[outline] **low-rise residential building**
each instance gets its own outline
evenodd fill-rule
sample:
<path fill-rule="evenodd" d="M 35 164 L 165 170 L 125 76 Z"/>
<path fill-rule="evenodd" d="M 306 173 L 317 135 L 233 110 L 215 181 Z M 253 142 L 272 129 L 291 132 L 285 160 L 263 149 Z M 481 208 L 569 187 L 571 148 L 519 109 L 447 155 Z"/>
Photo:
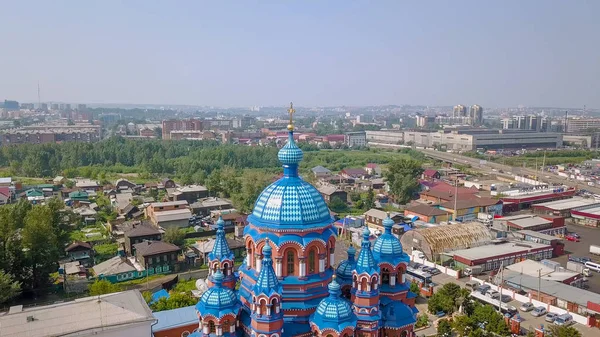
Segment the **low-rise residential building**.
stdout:
<path fill-rule="evenodd" d="M 137 185 L 134 183 L 126 179 L 120 178 L 122 179 L 118 179 L 115 183 L 115 189 L 118 191 L 126 189 L 130 189 L 133 190 L 135 189 Z"/>
<path fill-rule="evenodd" d="M 146 272 L 142 265 L 136 262 L 135 257 L 114 256 L 114 257 L 95 265 L 92 269 L 96 278 L 108 280 L 113 283 L 121 282 L 140 278 L 146 276 Z"/>
<path fill-rule="evenodd" d="M 176 188 L 177 187 L 176 183 L 171 179 L 167 178 L 161 181 L 159 188 L 168 189 L 172 188 Z"/>
<path fill-rule="evenodd" d="M 318 188 L 318 190 L 327 203 L 331 202 L 335 197 L 339 198 L 342 202 L 347 202 L 348 198 L 347 192 L 343 190 L 340 190 L 337 186 L 333 185 L 323 185 Z"/>
<path fill-rule="evenodd" d="M 327 176 L 331 175 L 331 171 L 328 169 L 322 166 L 317 166 L 311 169 L 311 170 L 314 176 L 318 178 Z"/>
<path fill-rule="evenodd" d="M 347 146 L 351 148 L 356 147 L 363 147 L 367 145 L 366 136 L 366 135 L 365 131 L 359 131 L 355 132 L 347 132 L 344 136 L 344 142 Z"/>
<path fill-rule="evenodd" d="M 213 197 L 209 198 L 206 198 L 198 201 L 191 204 L 190 207 L 193 213 L 194 214 L 202 216 L 209 216 L 210 212 L 216 210 L 229 209 L 233 207 L 233 206 L 230 200 Z"/>
<path fill-rule="evenodd" d="M 440 172 L 434 169 L 427 169 L 423 171 L 422 175 L 422 179 L 430 180 L 434 180 L 442 178 L 441 177 Z"/>
<path fill-rule="evenodd" d="M 367 163 L 365 167 L 365 171 L 370 175 L 378 175 L 378 176 L 382 174 L 382 172 L 381 168 L 378 164 L 374 163 Z"/>
<path fill-rule="evenodd" d="M 173 227 L 187 227 L 189 224 L 189 220 L 192 215 L 186 200 L 179 201 L 163 202 L 156 203 L 152 203 L 145 209 L 146 215 L 152 222 L 155 226 L 159 226 L 164 228 Z"/>
<path fill-rule="evenodd" d="M 186 307 L 155 312 L 153 314 L 157 321 L 152 327 L 152 337 L 174 337 L 187 336 L 189 335 L 199 328 L 198 318 L 195 305 Z"/>
<path fill-rule="evenodd" d="M 373 208 L 364 213 L 365 221 L 366 225 L 371 228 L 378 230 L 382 233 L 384 229 L 383 224 L 383 220 L 387 218 L 388 214 L 387 212 Z M 389 212 L 390 218 L 396 223 L 403 221 L 404 217 L 401 213 L 395 212 Z"/>
<path fill-rule="evenodd" d="M 91 244 L 87 242 L 76 241 L 71 244 L 65 248 L 65 251 L 69 260 L 74 261 L 81 261 L 82 264 L 87 266 L 93 262 L 93 255 L 94 251 Z"/>
<path fill-rule="evenodd" d="M 91 180 L 87 179 L 77 179 L 75 185 L 76 188 L 84 191 L 91 190 L 98 192 L 102 189 L 102 186 L 96 181 Z"/>
<path fill-rule="evenodd" d="M 178 271 L 178 254 L 181 249 L 175 245 L 161 241 L 144 241 L 134 245 L 133 247 L 135 254 L 136 261 L 148 271 L 157 274 Z"/>
<path fill-rule="evenodd" d="M 0 325 L 3 337 L 35 336 L 40 337 L 67 336 L 77 336 L 84 337 L 89 336 L 104 337 L 127 336 L 152 336 L 152 326 L 156 321 L 139 290 L 127 291 L 88 297 L 62 303 L 57 303 L 50 305 L 25 308 L 22 305 L 11 307 L 7 313 L 0 316 Z"/>
<path fill-rule="evenodd" d="M 405 209 L 404 215 L 411 218 L 416 216 L 420 220 L 429 223 L 438 223 L 442 222 L 449 221 L 449 212 L 444 211 L 436 207 L 430 205 L 422 204 L 411 206 Z"/>
<path fill-rule="evenodd" d="M 200 199 L 208 197 L 208 190 L 206 187 L 198 185 L 189 185 L 187 186 L 179 187 L 174 190 L 168 189 L 167 188 L 169 200 L 178 201 L 184 200 L 188 202 L 188 203 L 192 203 Z"/>
<path fill-rule="evenodd" d="M 208 263 L 208 255 L 212 250 L 215 244 L 216 240 L 215 238 L 210 238 L 207 240 L 198 241 L 194 244 L 190 246 L 196 255 L 196 263 L 201 265 Z M 245 251 L 245 246 L 243 241 L 239 240 L 231 239 L 227 238 L 227 244 L 234 254 L 236 259 L 243 259 Z"/>
<path fill-rule="evenodd" d="M 445 202 L 438 206 L 439 209 L 450 214 L 450 220 L 463 222 L 470 221 L 477 219 L 478 213 L 485 213 L 493 216 L 496 215 L 502 215 L 502 201 L 492 198 L 482 198 L 476 197 L 463 200 L 462 201 L 459 196 L 458 200 L 455 199 L 450 201 Z"/>
<path fill-rule="evenodd" d="M 340 172 L 341 176 L 345 177 L 346 178 L 360 179 L 364 179 L 369 176 L 368 175 L 366 171 L 362 168 L 348 168 L 344 169 Z"/>
<path fill-rule="evenodd" d="M 140 224 L 133 224 L 133 227 L 128 231 L 124 233 L 124 249 L 127 254 L 131 256 L 135 255 L 134 246 L 136 244 L 147 240 L 152 241 L 160 241 L 162 238 L 162 232 L 155 227 L 150 225 Z"/>

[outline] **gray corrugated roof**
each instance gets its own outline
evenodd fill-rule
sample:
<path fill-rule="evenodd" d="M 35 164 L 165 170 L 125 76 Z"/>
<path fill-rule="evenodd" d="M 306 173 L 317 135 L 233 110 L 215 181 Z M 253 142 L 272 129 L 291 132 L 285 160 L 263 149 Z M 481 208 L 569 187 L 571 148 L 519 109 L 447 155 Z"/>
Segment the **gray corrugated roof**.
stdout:
<path fill-rule="evenodd" d="M 532 291 L 537 291 L 539 283 L 540 285 L 540 291 L 545 294 L 553 296 L 586 307 L 588 302 L 589 301 L 600 304 L 600 294 L 596 293 L 555 281 L 544 280 L 543 278 L 540 280 L 536 277 L 531 276 L 508 270 L 504 270 L 504 281 L 514 287 Z"/>
<path fill-rule="evenodd" d="M 136 271 L 136 268 L 130 263 L 128 259 L 119 256 L 115 256 L 115 257 L 94 266 L 93 269 L 94 272 L 97 276 L 102 275 L 113 275 L 127 272 L 131 272 Z"/>

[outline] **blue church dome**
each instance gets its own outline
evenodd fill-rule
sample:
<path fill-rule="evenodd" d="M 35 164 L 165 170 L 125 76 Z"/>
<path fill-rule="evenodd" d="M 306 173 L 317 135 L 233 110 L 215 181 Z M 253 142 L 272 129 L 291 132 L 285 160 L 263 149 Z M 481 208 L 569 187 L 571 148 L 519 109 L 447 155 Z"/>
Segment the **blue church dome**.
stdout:
<path fill-rule="evenodd" d="M 213 275 L 212 280 L 215 285 L 204 292 L 196 306 L 196 308 L 201 316 L 208 314 L 218 317 L 222 317 L 223 315 L 234 312 L 236 315 L 240 307 L 240 302 L 239 302 L 235 292 L 227 287 L 223 287 L 222 284 L 224 277 L 223 273 L 218 269 Z"/>
<path fill-rule="evenodd" d="M 389 215 L 383 220 L 384 232 L 375 242 L 373 246 L 373 256 L 379 263 L 384 262 L 388 262 L 394 265 L 400 262 L 404 262 L 408 263 L 410 259 L 406 253 L 404 253 L 400 240 L 392 234 L 392 226 L 395 224 Z"/>
<path fill-rule="evenodd" d="M 315 312 L 309 320 L 316 325 L 321 331 L 330 328 L 338 332 L 339 332 L 349 326 L 355 327 L 357 323 L 357 318 L 352 309 L 350 303 L 346 300 L 340 297 L 341 289 L 334 276 L 328 287 L 330 295 L 322 300 L 319 304 Z"/>
<path fill-rule="evenodd" d="M 248 217 L 248 221 L 257 226 L 268 227 L 273 227 L 273 225 L 311 227 L 325 226 L 333 222 L 327 204 L 317 189 L 298 176 L 298 165 L 303 157 L 302 151 L 296 144 L 293 138 L 293 132 L 289 132 L 288 142 L 279 152 L 278 157 L 283 165 L 285 175 L 262 191 L 255 204 L 252 214 Z"/>
<path fill-rule="evenodd" d="M 341 262 L 336 270 L 336 275 L 343 281 L 350 281 L 351 283 L 353 272 L 356 267 L 356 262 L 355 258 L 356 250 L 352 245 L 347 249 L 348 259 Z"/>

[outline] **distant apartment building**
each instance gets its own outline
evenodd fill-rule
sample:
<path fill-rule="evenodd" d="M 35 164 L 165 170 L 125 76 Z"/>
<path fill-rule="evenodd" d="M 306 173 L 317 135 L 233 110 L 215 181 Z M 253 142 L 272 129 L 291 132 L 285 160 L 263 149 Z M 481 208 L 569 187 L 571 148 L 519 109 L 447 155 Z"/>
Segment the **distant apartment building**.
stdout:
<path fill-rule="evenodd" d="M 59 104 L 57 103 L 52 103 L 51 106 L 51 110 L 55 110 L 55 111 L 59 110 Z"/>
<path fill-rule="evenodd" d="M 417 127 L 419 127 L 423 128 L 433 124 L 436 122 L 436 117 L 434 116 L 429 116 L 417 115 L 416 118 L 416 123 Z"/>
<path fill-rule="evenodd" d="M 521 115 L 522 116 L 514 116 L 502 120 L 503 125 L 503 129 L 513 129 L 533 131 L 541 131 L 544 129 L 543 124 L 545 123 L 544 119 L 540 116 L 534 115 L 529 115 L 525 116 Z"/>
<path fill-rule="evenodd" d="M 453 117 L 467 117 L 467 110 L 466 106 L 460 105 L 456 105 L 453 109 Z"/>
<path fill-rule="evenodd" d="M 7 130 L 0 133 L 0 141 L 2 145 L 19 144 L 23 144 L 27 143 L 34 144 L 62 142 L 96 142 L 100 140 L 101 131 L 101 127 L 97 125 L 85 124 L 80 124 L 69 125 L 63 124 L 48 124 L 27 126 L 16 129 Z"/>
<path fill-rule="evenodd" d="M 203 121 L 196 119 L 188 119 L 184 120 L 166 120 L 162 121 L 162 139 L 171 139 L 171 131 L 199 131 L 203 130 Z"/>
<path fill-rule="evenodd" d="M 567 123 L 566 132 L 571 133 L 576 133 L 591 129 L 600 129 L 600 118 L 568 118 Z"/>
<path fill-rule="evenodd" d="M 48 111 L 48 104 L 46 103 L 41 103 L 40 108 L 43 111 Z"/>
<path fill-rule="evenodd" d="M 21 109 L 30 110 L 34 110 L 35 108 L 35 107 L 34 103 L 21 103 L 20 106 Z"/>
<path fill-rule="evenodd" d="M 479 126 L 483 124 L 483 109 L 481 106 L 477 105 L 472 105 L 469 109 L 469 116 L 471 119 L 472 126 L 473 125 Z"/>
<path fill-rule="evenodd" d="M 366 132 L 364 131 L 361 131 L 357 132 L 347 132 L 344 136 L 344 140 L 345 144 L 349 147 L 355 147 L 366 146 L 367 143 L 366 138 Z"/>
<path fill-rule="evenodd" d="M 8 111 L 20 110 L 19 109 L 19 102 L 10 100 L 5 100 L 3 106 L 4 109 Z"/>

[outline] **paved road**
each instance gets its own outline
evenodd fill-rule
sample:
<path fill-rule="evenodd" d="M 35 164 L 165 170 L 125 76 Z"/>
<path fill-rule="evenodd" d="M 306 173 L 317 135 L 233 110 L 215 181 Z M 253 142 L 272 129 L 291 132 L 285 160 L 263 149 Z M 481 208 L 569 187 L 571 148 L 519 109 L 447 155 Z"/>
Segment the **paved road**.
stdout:
<path fill-rule="evenodd" d="M 532 316 L 530 312 L 520 312 L 521 317 L 525 320 L 521 323 L 521 327 L 528 330 L 532 330 L 536 327 L 539 327 L 541 323 L 546 326 L 549 324 L 544 320 L 544 316 L 540 317 L 536 317 Z M 454 278 L 442 273 L 433 277 L 433 281 L 437 284 L 436 288 L 442 286 L 446 283 L 453 282 L 458 284 L 463 287 L 464 287 L 469 278 L 463 278 L 459 280 L 454 279 Z M 600 329 L 595 328 L 591 328 L 580 324 L 575 324 L 574 327 L 580 331 L 581 331 L 583 336 L 588 337 L 600 337 Z M 507 303 L 517 308 L 519 308 L 522 303 L 513 300 Z M 426 311 L 426 305 L 425 308 Z"/>
<path fill-rule="evenodd" d="M 440 160 L 461 164 L 468 164 L 475 168 L 480 168 L 484 170 L 492 171 L 492 169 L 501 170 L 505 172 L 505 174 L 510 171 L 514 175 L 533 175 L 538 176 L 538 180 L 550 184 L 562 184 L 587 190 L 596 194 L 600 194 L 600 188 L 588 186 L 577 181 L 570 181 L 553 173 L 545 172 L 542 174 L 538 171 L 532 169 L 510 166 L 488 161 L 485 164 L 481 165 L 479 159 L 464 156 L 457 154 L 438 151 L 428 149 L 416 148 L 416 150 L 420 151 L 429 157 Z"/>

